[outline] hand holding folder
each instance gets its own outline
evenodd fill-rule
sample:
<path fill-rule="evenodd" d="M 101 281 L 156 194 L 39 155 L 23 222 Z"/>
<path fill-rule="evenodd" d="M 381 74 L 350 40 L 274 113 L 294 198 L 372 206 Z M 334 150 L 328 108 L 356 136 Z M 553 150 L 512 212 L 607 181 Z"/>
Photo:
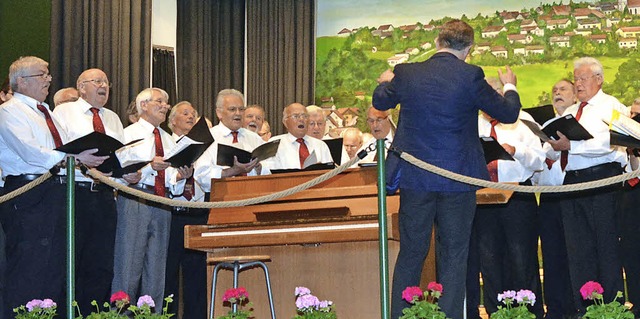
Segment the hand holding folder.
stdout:
<path fill-rule="evenodd" d="M 578 141 L 581 140 L 587 140 L 594 137 L 577 121 L 573 115 L 569 114 L 568 115 L 557 117 L 546 122 L 541 128 L 537 123 L 523 119 L 519 120 L 528 127 L 536 135 L 544 142 L 551 140 L 549 139 L 559 140 L 558 131 L 565 135 L 570 140 Z"/>
<path fill-rule="evenodd" d="M 486 163 L 489 163 L 495 160 L 507 160 L 514 161 L 514 159 L 504 148 L 501 144 L 492 137 L 480 137 L 480 141 L 482 145 L 484 153 Z"/>
<path fill-rule="evenodd" d="M 203 116 L 201 117 L 191 129 L 188 134 L 179 139 L 176 146 L 165 154 L 165 161 L 171 163 L 171 166 L 176 168 L 186 166 L 191 166 L 206 150 L 213 142 L 214 140 Z"/>
<path fill-rule="evenodd" d="M 223 144 L 218 144 L 218 150 L 216 164 L 222 166 L 227 166 L 231 167 L 234 166 L 234 156 L 237 158 L 238 162 L 245 164 L 254 159 L 258 159 L 258 162 L 274 156 L 277 152 L 279 146 L 280 140 L 276 140 L 260 145 L 251 152 L 231 146 Z"/>

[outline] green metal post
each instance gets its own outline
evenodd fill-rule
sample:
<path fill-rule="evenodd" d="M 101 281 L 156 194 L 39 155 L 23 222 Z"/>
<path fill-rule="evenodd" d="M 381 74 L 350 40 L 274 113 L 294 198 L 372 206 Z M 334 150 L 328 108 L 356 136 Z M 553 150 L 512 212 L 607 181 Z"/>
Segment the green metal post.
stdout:
<path fill-rule="evenodd" d="M 75 319 L 74 310 L 72 304 L 75 299 L 74 289 L 75 285 L 75 240 L 74 236 L 75 228 L 75 172 L 75 157 L 69 156 L 66 163 L 67 171 L 67 229 L 66 233 L 67 243 L 67 250 L 66 254 L 67 266 L 67 279 L 66 292 L 67 298 L 66 302 L 67 316 L 68 319 Z"/>
<path fill-rule="evenodd" d="M 381 319 L 389 319 L 390 317 L 389 279 L 388 258 L 387 214 L 386 206 L 385 157 L 385 144 L 383 139 L 377 139 L 377 154 L 378 162 L 377 166 L 378 174 L 378 203 L 379 237 L 379 258 L 380 280 L 380 293 L 381 315 Z"/>

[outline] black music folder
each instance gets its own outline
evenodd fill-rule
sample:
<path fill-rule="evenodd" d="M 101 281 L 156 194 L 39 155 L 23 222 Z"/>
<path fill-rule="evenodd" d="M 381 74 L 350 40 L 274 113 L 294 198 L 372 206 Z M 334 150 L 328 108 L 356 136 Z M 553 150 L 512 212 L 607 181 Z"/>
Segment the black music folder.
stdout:
<path fill-rule="evenodd" d="M 343 138 L 336 138 L 334 139 L 329 139 L 323 140 L 328 147 L 329 149 L 334 163 L 338 164 L 342 163 L 341 161 L 343 150 Z"/>
<path fill-rule="evenodd" d="M 65 144 L 55 149 L 68 154 L 78 154 L 89 149 L 97 148 L 99 150 L 93 155 L 100 156 L 105 156 L 113 154 L 118 149 L 125 145 L 113 137 L 96 131 L 90 133 Z"/>
<path fill-rule="evenodd" d="M 490 163 L 491 161 L 498 160 L 507 160 L 514 161 L 514 158 L 503 148 L 501 144 L 492 137 L 480 137 L 480 141 L 483 149 L 486 163 Z"/>
<path fill-rule="evenodd" d="M 533 108 L 521 109 L 531 115 L 536 122 L 541 125 L 552 119 L 556 117 L 554 108 L 551 104 L 539 106 Z"/>
<path fill-rule="evenodd" d="M 122 174 L 116 172 L 125 172 L 124 174 L 134 172 L 149 162 L 141 162 L 143 165 L 138 168 L 132 167 L 126 172 L 115 155 L 116 151 L 124 147 L 141 141 L 141 139 L 134 140 L 126 144 L 123 144 L 116 139 L 108 135 L 94 131 L 59 147 L 56 150 L 70 154 L 78 154 L 86 150 L 96 148 L 99 150 L 92 155 L 101 156 L 109 156 L 109 158 L 96 168 L 103 173 L 113 173 L 112 177 L 121 177 Z"/>
<path fill-rule="evenodd" d="M 171 166 L 176 168 L 186 166 L 191 166 L 206 150 L 214 141 L 204 117 L 201 117 L 191 129 L 188 134 L 180 138 L 177 142 L 176 148 L 165 156 L 165 161 L 171 163 Z"/>
<path fill-rule="evenodd" d="M 217 165 L 224 166 L 234 166 L 234 156 L 237 157 L 238 162 L 243 163 L 247 163 L 256 158 L 261 161 L 276 155 L 280 143 L 280 139 L 262 144 L 250 152 L 231 146 L 223 144 L 218 144 Z"/>
<path fill-rule="evenodd" d="M 570 140 L 578 141 L 581 140 L 587 140 L 594 137 L 576 120 L 573 115 L 569 114 L 564 116 L 558 117 L 548 121 L 540 128 L 536 123 L 522 119 L 520 120 L 528 127 L 544 142 L 548 141 L 550 139 L 558 140 L 557 130 L 563 134 Z"/>
<path fill-rule="evenodd" d="M 296 168 L 288 169 L 272 169 L 270 170 L 272 174 L 288 173 L 295 172 L 307 171 L 322 170 L 330 170 L 335 168 L 335 164 L 333 163 L 315 163 L 317 164 L 312 164 L 302 169 L 294 169 Z"/>

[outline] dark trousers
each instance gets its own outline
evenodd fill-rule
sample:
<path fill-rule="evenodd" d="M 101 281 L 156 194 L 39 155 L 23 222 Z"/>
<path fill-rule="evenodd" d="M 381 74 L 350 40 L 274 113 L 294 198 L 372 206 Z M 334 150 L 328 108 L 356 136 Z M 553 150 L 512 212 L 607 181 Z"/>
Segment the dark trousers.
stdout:
<path fill-rule="evenodd" d="M 76 187 L 75 204 L 75 219 L 76 265 L 75 269 L 76 275 L 76 299 L 83 315 L 88 315 L 91 311 L 95 311 L 95 307 L 91 306 L 91 301 L 95 300 L 100 305 L 109 300 L 113 275 L 114 246 L 117 220 L 117 215 L 113 189 L 103 186 L 94 192 L 87 188 Z"/>
<path fill-rule="evenodd" d="M 435 238 L 437 281 L 443 285 L 445 291 L 439 301 L 439 305 L 448 318 L 457 319 L 463 318 L 463 309 L 465 293 L 465 281 L 467 269 L 468 248 L 476 202 L 475 192 L 430 192 L 408 189 L 401 189 L 400 196 L 399 228 L 400 236 L 400 249 L 394 270 L 392 290 L 391 318 L 396 319 L 402 315 L 402 310 L 411 305 L 402 299 L 402 291 L 409 286 L 419 286 L 423 267 L 429 248 L 432 230 L 435 226 Z"/>
<path fill-rule="evenodd" d="M 479 259 L 483 282 L 484 304 L 486 311 L 490 314 L 496 311 L 498 306 L 497 296 L 504 291 L 526 289 L 530 290 L 541 297 L 541 289 L 537 253 L 537 240 L 536 217 L 537 209 L 534 194 L 514 193 L 512 197 L 507 204 L 495 205 L 478 205 L 474 222 L 477 233 Z M 540 319 L 543 315 L 542 303 L 538 302 L 530 310 Z"/>
<path fill-rule="evenodd" d="M 538 208 L 538 231 L 540 238 L 542 253 L 544 276 L 543 288 L 544 292 L 544 302 L 547 307 L 546 319 L 562 319 L 563 316 L 575 313 L 573 304 L 567 257 L 567 252 L 565 242 L 560 203 L 565 194 L 554 194 L 547 193 L 541 194 L 540 205 Z"/>
<path fill-rule="evenodd" d="M 58 317 L 62 318 L 66 317 L 65 274 L 66 229 L 65 216 L 66 199 L 65 194 L 65 185 L 61 184 L 59 179 L 51 178 L 17 198 L 5 203 L 0 220 L 6 233 L 6 255 L 7 261 L 5 274 L 6 284 L 4 294 L 4 303 L 1 307 L 3 318 L 14 318 L 12 309 L 24 304 L 33 299 L 41 299 L 50 298 L 58 304 Z M 26 184 L 27 182 L 7 180 L 5 184 L 5 191 L 10 192 Z"/>
<path fill-rule="evenodd" d="M 195 318 L 206 318 L 207 314 L 207 294 L 206 287 L 207 283 L 206 270 L 206 253 L 201 251 L 193 250 L 184 248 L 184 225 L 202 225 L 207 223 L 209 209 L 189 209 L 188 211 L 180 212 L 173 211 L 171 225 L 169 247 L 167 261 L 165 285 L 165 295 L 174 294 L 174 302 L 169 305 L 169 313 L 179 314 L 178 308 L 180 297 L 180 276 L 182 279 L 182 289 L 183 313 L 182 318 L 188 319 Z"/>
<path fill-rule="evenodd" d="M 466 305 L 467 319 L 480 319 L 479 309 L 480 301 L 480 282 L 479 278 L 480 274 L 480 264 L 478 248 L 477 231 L 474 223 L 472 229 L 469 247 L 469 254 L 467 267 L 466 290 Z"/>
<path fill-rule="evenodd" d="M 620 210 L 621 215 L 621 245 L 623 266 L 625 270 L 628 296 L 629 301 L 634 304 L 634 308 L 637 312 L 640 307 L 640 210 L 640 184 L 632 188 L 627 184 L 623 192 L 622 206 Z M 638 311 L 635 316 L 638 317 Z"/>
<path fill-rule="evenodd" d="M 580 314 L 583 314 L 588 303 L 582 300 L 579 290 L 587 281 L 596 281 L 602 284 L 604 291 L 604 299 L 608 302 L 614 299 L 617 291 L 623 291 L 623 284 L 621 264 L 619 252 L 618 233 L 616 225 L 615 203 L 620 187 L 614 185 L 606 187 L 567 194 L 566 200 L 561 201 L 563 221 L 574 303 Z M 600 179 L 620 174 L 622 170 L 618 163 L 609 163 L 596 166 L 585 170 L 575 171 L 568 171 L 563 184 L 572 184 Z"/>

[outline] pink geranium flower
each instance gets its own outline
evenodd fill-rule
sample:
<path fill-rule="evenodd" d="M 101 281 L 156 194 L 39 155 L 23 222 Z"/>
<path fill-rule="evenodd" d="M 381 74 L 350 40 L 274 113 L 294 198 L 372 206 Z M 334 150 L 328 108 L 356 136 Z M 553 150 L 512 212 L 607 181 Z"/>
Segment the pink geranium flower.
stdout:
<path fill-rule="evenodd" d="M 594 300 L 598 295 L 602 295 L 604 291 L 603 287 L 597 282 L 593 281 L 589 281 L 583 285 L 580 289 L 580 292 L 584 300 Z"/>
<path fill-rule="evenodd" d="M 422 298 L 423 294 L 422 290 L 418 287 L 416 286 L 406 287 L 405 289 L 402 293 L 402 298 L 409 303 L 413 303 L 421 298 Z"/>

